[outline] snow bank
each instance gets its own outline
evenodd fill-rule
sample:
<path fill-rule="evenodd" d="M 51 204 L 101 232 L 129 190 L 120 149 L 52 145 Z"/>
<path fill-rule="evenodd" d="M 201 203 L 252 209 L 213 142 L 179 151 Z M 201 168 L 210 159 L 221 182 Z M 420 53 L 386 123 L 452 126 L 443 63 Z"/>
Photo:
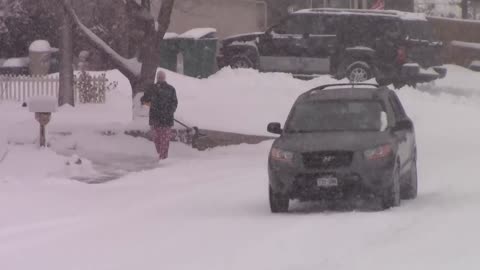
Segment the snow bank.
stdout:
<path fill-rule="evenodd" d="M 21 58 L 10 58 L 3 62 L 2 67 L 28 67 L 30 60 L 28 57 L 23 57 Z"/>
<path fill-rule="evenodd" d="M 480 61 L 478 60 L 474 60 L 476 61 L 471 61 L 473 62 L 469 65 L 469 69 L 473 70 L 474 71 L 478 71 L 476 72 L 480 71 Z"/>
<path fill-rule="evenodd" d="M 263 73 L 253 70 L 243 70 L 226 68 L 207 79 L 195 79 L 167 71 L 167 79 L 177 90 L 179 105 L 176 115 L 179 119 L 183 119 L 190 125 L 195 125 L 201 128 L 256 135 L 269 135 L 265 129 L 269 122 L 284 122 L 291 106 L 300 93 L 322 84 L 339 82 L 329 77 L 325 76 L 310 81 L 306 81 L 293 78 L 291 74 L 277 73 Z"/>
<path fill-rule="evenodd" d="M 478 86 L 480 83 L 480 76 L 478 76 L 478 73 L 463 67 L 454 65 L 446 65 L 447 69 L 447 75 L 444 79 L 440 79 L 433 82 L 429 84 L 420 85 L 418 88 L 423 91 L 426 91 L 432 94 L 450 94 L 458 96 L 475 97 L 480 96 L 480 90 Z"/>
<path fill-rule="evenodd" d="M 64 165 L 65 158 L 58 155 L 54 152 L 46 148 L 42 149 L 35 145 L 26 145 L 24 146 L 18 146 L 12 147 L 9 150 L 8 154 L 0 165 L 0 180 L 8 180 L 10 179 L 21 182 L 28 181 L 42 181 L 46 178 L 61 171 Z M 65 179 L 66 175 L 60 175 Z"/>
<path fill-rule="evenodd" d="M 477 50 L 480 50 L 480 43 L 476 43 L 460 41 L 453 40 L 455 41 L 451 41 L 451 45 L 453 46 L 465 48 Z"/>

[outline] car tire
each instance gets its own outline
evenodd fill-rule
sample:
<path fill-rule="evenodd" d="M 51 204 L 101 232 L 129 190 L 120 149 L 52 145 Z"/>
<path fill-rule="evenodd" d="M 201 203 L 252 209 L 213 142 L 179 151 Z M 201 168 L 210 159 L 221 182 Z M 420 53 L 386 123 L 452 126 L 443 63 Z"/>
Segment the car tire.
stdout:
<path fill-rule="evenodd" d="M 409 172 L 407 181 L 406 182 L 402 189 L 401 196 L 402 194 L 402 199 L 409 200 L 414 199 L 417 197 L 418 193 L 418 184 L 417 165 L 416 160 L 414 160 L 412 164 L 412 167 Z"/>
<path fill-rule="evenodd" d="M 288 212 L 289 204 L 289 197 L 285 195 L 279 193 L 275 193 L 272 189 L 273 188 L 269 187 L 269 196 L 270 208 L 272 213 L 284 213 Z"/>
<path fill-rule="evenodd" d="M 255 68 L 255 65 L 253 61 L 248 57 L 244 55 L 239 55 L 232 57 L 232 58 L 229 65 L 233 69 L 251 69 Z"/>
<path fill-rule="evenodd" d="M 349 65 L 346 70 L 346 78 L 352 83 L 358 83 L 366 81 L 372 78 L 372 74 L 373 74 L 372 70 L 369 64 L 365 62 L 359 61 L 360 62 L 355 62 Z"/>
<path fill-rule="evenodd" d="M 392 182 L 385 192 L 382 199 L 383 209 L 388 209 L 390 208 L 399 206 L 401 203 L 401 192 L 400 175 L 399 170 L 397 165 L 392 175 Z"/>

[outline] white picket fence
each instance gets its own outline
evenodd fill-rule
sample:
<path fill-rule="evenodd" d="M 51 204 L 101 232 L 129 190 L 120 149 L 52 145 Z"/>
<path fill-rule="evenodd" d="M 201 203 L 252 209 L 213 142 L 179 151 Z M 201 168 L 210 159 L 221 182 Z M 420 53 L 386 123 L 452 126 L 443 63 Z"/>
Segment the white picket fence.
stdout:
<path fill-rule="evenodd" d="M 0 100 L 4 100 L 26 102 L 30 96 L 52 96 L 58 98 L 59 90 L 59 77 L 54 75 L 46 76 L 0 75 Z M 107 81 L 106 81 L 105 77 L 99 76 L 92 76 L 92 84 L 105 85 Z M 74 86 L 74 91 L 75 103 L 78 103 L 80 99 L 80 93 L 76 86 Z"/>

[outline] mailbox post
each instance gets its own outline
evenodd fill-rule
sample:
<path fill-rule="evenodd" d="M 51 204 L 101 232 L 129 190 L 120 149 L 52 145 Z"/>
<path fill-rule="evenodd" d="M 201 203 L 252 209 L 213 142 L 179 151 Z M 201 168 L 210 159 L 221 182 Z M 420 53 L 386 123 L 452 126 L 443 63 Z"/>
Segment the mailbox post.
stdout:
<path fill-rule="evenodd" d="M 41 96 L 37 96 L 35 97 L 31 97 L 28 102 L 29 111 L 35 113 L 35 119 L 39 122 L 40 126 L 40 130 L 39 139 L 40 147 L 46 147 L 46 134 L 45 130 L 46 126 L 51 120 L 51 114 L 57 110 L 57 106 L 58 102 L 55 97 Z"/>

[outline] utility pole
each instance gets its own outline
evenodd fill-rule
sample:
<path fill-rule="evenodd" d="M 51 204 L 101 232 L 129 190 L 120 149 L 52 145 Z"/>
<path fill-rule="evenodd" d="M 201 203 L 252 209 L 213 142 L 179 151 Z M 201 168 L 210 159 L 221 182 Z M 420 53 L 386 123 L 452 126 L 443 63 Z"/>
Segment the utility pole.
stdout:
<path fill-rule="evenodd" d="M 64 9 L 62 16 L 62 25 L 60 29 L 61 34 L 60 41 L 60 52 L 61 56 L 60 63 L 60 68 L 59 101 L 59 105 L 69 104 L 74 107 L 74 92 L 73 85 L 74 81 L 73 58 L 73 25 L 72 21 L 70 17 Z"/>

